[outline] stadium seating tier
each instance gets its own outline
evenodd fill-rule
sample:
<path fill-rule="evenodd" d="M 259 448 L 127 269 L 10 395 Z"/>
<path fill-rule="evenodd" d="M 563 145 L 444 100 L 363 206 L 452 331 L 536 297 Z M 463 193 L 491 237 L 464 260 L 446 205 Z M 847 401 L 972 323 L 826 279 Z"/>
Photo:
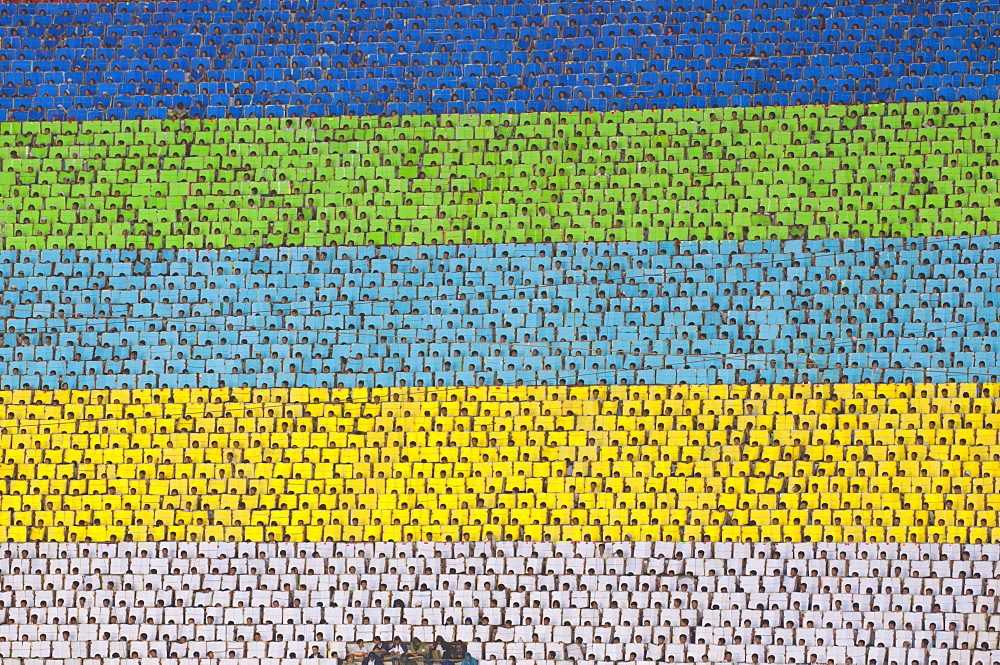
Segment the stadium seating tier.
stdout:
<path fill-rule="evenodd" d="M 276 117 L 379 114 L 518 113 L 541 111 L 616 111 L 652 109 L 997 99 L 998 92 L 996 2 L 893 3 L 805 0 L 772 8 L 767 2 L 737 8 L 725 0 L 706 2 L 626 0 L 590 3 L 419 3 L 386 3 L 378 7 L 327 3 L 207 0 L 189 8 L 175 2 L 129 3 L 5 3 L 0 30 L 5 47 L 0 65 L 0 114 L 11 120 L 100 120 L 166 117 L 178 111 L 206 117 Z"/>
<path fill-rule="evenodd" d="M 17 123 L 0 126 L 1 192 L 0 239 L 7 248 L 168 248 L 605 241 L 721 240 L 997 234 L 1000 230 L 997 145 L 1000 109 L 993 102 L 884 104 L 846 107 L 734 108 L 605 113 L 551 113 L 396 117 Z"/>
<path fill-rule="evenodd" d="M 888 542 L 996 543 L 1000 538 L 1000 506 L 997 384 L 891 385 L 621 386 L 610 387 L 339 390 L 176 390 L 16 392 L 0 394 L 0 477 L 5 485 L 0 523 L 2 540 L 64 540 L 321 541 L 490 540 Z"/>
<path fill-rule="evenodd" d="M 586 243 L 465 246 L 285 248 L 247 250 L 81 251 L 58 250 L 0 253 L 1 309 L 6 318 L 5 346 L 0 349 L 0 388 L 24 389 L 278 387 L 346 388 L 526 385 L 997 381 L 1000 235 L 947 238 L 683 243 Z"/>
<path fill-rule="evenodd" d="M 136 662 L 143 664 L 268 665 L 304 661 L 335 665 L 357 650 L 354 640 L 460 640 L 474 659 L 570 665 L 591 656 L 603 662 L 736 662 L 831 663 L 892 662 L 992 664 L 998 659 L 997 545 L 722 543 L 166 543 L 9 544 L 1 561 L 5 579 L 21 588 L 0 592 L 9 614 L 21 623 L 0 625 L 0 657 L 5 665 L 44 659 L 74 664 Z"/>

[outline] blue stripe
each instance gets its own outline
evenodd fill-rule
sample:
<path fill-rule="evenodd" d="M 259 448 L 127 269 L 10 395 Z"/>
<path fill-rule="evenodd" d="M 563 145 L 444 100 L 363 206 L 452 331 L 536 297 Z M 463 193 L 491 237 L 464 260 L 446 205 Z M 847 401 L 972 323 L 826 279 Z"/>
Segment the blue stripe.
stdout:
<path fill-rule="evenodd" d="M 10 95 L 0 100 L 0 118 L 18 120 L 97 120 L 163 118 L 181 103 L 197 117 L 273 117 L 352 114 L 499 113 L 550 111 L 620 111 L 646 109 L 997 99 L 1000 78 L 986 63 L 997 60 L 996 5 L 977 3 L 978 16 L 958 9 L 934 15 L 903 3 L 881 5 L 888 15 L 872 15 L 869 5 L 843 1 L 830 8 L 819 0 L 797 1 L 794 7 L 733 8 L 733 3 L 717 0 L 695 8 L 679 0 L 618 0 L 592 3 L 458 4 L 436 0 L 426 7 L 394 2 L 378 7 L 296 0 L 280 3 L 209 0 L 189 6 L 172 2 L 109 6 L 82 2 L 55 4 L 10 3 L 0 29 L 8 60 L 26 64 L 0 69 L 0 84 Z"/>
<path fill-rule="evenodd" d="M 995 380 L 999 364 L 994 336 L 1000 333 L 1000 236 L 935 239 L 892 239 L 683 244 L 661 243 L 304 248 L 157 252 L 6 252 L 0 257 L 5 296 L 0 312 L 8 324 L 0 354 L 1 386 L 47 388 L 273 386 L 359 387 L 433 385 L 774 382 Z"/>

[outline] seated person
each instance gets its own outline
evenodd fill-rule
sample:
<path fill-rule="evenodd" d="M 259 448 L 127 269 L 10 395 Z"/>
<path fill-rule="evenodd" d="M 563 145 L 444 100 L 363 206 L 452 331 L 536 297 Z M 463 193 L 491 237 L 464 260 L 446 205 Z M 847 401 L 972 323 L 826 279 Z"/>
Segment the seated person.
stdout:
<path fill-rule="evenodd" d="M 388 655 L 388 651 L 382 641 L 380 637 L 375 637 L 374 642 L 369 651 L 362 661 L 362 665 L 383 665 L 384 658 Z"/>
<path fill-rule="evenodd" d="M 442 657 L 444 661 L 454 663 L 462 663 L 467 653 L 467 646 L 465 642 L 459 640 L 454 642 L 444 642 L 442 649 Z"/>
<path fill-rule="evenodd" d="M 414 636 L 411 640 L 406 650 L 401 659 L 402 665 L 423 665 L 429 657 L 429 648 L 418 637 Z"/>
<path fill-rule="evenodd" d="M 406 645 L 404 644 L 399 636 L 394 636 L 392 641 L 388 646 L 386 650 L 386 656 L 383 658 L 390 663 L 399 663 L 406 652 Z"/>
<path fill-rule="evenodd" d="M 367 657 L 369 650 L 366 646 L 363 640 L 358 639 L 348 654 L 345 663 L 354 663 L 363 661 Z"/>

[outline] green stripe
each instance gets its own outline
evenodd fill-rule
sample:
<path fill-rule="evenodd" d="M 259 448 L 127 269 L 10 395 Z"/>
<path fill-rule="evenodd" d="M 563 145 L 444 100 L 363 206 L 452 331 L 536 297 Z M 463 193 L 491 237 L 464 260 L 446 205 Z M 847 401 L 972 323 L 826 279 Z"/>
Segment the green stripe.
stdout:
<path fill-rule="evenodd" d="M 316 118 L 245 120 L 6 123 L 0 126 L 0 240 L 6 248 L 209 247 L 261 245 L 398 244 L 609 240 L 689 240 L 851 236 L 925 236 L 1000 232 L 999 167 L 989 165 L 1000 135 L 1000 114 L 995 101 L 854 106 L 741 108 L 601 113 Z"/>

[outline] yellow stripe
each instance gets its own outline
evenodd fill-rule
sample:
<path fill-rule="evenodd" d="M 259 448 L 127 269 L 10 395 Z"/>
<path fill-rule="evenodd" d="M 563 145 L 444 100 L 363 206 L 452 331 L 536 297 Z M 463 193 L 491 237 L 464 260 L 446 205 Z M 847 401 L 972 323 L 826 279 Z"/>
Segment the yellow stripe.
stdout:
<path fill-rule="evenodd" d="M 0 538 L 7 540 L 323 540 L 448 540 L 493 538 L 573 540 L 772 540 L 1000 542 L 1000 464 L 998 384 L 839 385 L 541 387 L 354 390 L 270 389 L 0 392 Z"/>

